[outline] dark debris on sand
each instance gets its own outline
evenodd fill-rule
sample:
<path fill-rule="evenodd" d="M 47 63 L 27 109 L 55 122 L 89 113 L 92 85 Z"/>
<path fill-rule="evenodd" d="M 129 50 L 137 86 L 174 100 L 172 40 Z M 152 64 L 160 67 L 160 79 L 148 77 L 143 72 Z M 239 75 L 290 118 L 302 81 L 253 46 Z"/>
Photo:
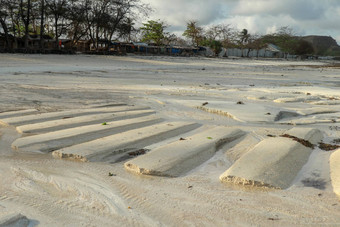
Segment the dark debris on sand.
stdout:
<path fill-rule="evenodd" d="M 137 156 L 145 154 L 148 150 L 146 149 L 141 149 L 131 152 L 129 152 L 128 155 L 133 156 Z"/>
<path fill-rule="evenodd" d="M 340 148 L 340 147 L 339 145 L 335 145 L 323 143 L 319 143 L 319 148 L 325 151 L 329 151 L 336 150 L 338 148 Z"/>
<path fill-rule="evenodd" d="M 292 136 L 288 134 L 284 134 L 280 136 L 283 137 L 294 139 L 293 140 L 298 142 L 303 145 L 309 148 L 310 148 L 314 149 L 315 145 L 314 145 L 310 142 L 307 140 L 302 139 L 294 136 Z"/>

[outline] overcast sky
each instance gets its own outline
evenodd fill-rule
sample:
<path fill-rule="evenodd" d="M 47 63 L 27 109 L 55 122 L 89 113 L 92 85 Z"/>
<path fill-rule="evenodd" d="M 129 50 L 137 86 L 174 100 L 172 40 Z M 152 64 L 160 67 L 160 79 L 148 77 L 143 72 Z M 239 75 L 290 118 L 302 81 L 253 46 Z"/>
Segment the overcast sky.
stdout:
<path fill-rule="evenodd" d="M 155 20 L 159 19 L 172 26 L 167 30 L 174 32 L 178 35 L 182 34 L 186 27 L 186 23 L 190 20 L 197 20 L 201 26 L 208 26 L 212 24 L 230 24 L 235 28 L 241 30 L 245 28 L 252 34 L 256 33 L 265 34 L 274 32 L 279 28 L 283 26 L 289 26 L 294 29 L 297 35 L 319 35 L 332 36 L 340 45 L 340 0 L 141 0 L 149 4 L 153 10 L 150 14 L 149 19 Z"/>

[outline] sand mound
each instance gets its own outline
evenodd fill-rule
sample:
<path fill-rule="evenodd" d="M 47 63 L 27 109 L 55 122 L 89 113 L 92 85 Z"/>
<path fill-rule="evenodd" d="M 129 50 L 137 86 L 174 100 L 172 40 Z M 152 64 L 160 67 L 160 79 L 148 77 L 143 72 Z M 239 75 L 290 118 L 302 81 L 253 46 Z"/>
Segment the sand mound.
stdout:
<path fill-rule="evenodd" d="M 309 128 L 299 128 L 295 127 L 297 128 L 293 128 L 285 132 L 285 134 L 306 140 L 307 140 L 313 144 L 315 145 L 323 139 L 323 135 L 321 131 L 317 129 Z"/>
<path fill-rule="evenodd" d="M 245 154 L 250 150 L 257 144 L 260 142 L 260 139 L 256 138 L 253 133 L 250 133 L 243 137 L 241 141 L 231 148 L 225 153 L 228 160 L 232 162 L 234 162 L 244 155 Z"/>
<path fill-rule="evenodd" d="M 289 138 L 269 138 L 264 140 L 257 145 L 250 151 L 244 155 L 238 160 L 224 173 L 220 177 L 221 182 L 231 182 L 236 184 L 251 185 L 261 187 L 278 188 L 283 189 L 288 188 L 296 176 L 308 159 L 312 151 L 312 149 L 300 143 Z M 310 140 L 314 142 L 319 142 L 323 136 L 319 130 L 311 129 L 301 129 L 295 128 L 287 131 L 286 134 L 295 136 L 305 140 Z"/>
<path fill-rule="evenodd" d="M 184 139 L 184 138 L 156 149 L 145 155 L 136 158 L 126 163 L 125 164 L 125 168 L 132 172 L 140 174 L 176 177 L 196 167 L 206 161 L 213 156 L 219 147 L 226 143 L 231 142 L 239 138 L 246 133 L 238 129 L 231 129 L 223 126 L 219 126 L 214 128 L 207 130 Z"/>
<path fill-rule="evenodd" d="M 339 196 L 340 196 L 340 149 L 334 151 L 330 157 L 330 171 L 332 183 L 333 189 L 335 193 Z"/>

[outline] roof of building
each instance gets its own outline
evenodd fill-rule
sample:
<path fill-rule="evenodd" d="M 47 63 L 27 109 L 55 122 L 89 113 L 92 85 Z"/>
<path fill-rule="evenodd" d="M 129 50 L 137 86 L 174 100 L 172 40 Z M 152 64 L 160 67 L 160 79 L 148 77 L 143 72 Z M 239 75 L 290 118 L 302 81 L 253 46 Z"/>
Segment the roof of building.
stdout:
<path fill-rule="evenodd" d="M 268 50 L 274 52 L 281 52 L 280 48 L 277 46 L 273 44 L 267 44 L 267 46 L 266 50 Z"/>

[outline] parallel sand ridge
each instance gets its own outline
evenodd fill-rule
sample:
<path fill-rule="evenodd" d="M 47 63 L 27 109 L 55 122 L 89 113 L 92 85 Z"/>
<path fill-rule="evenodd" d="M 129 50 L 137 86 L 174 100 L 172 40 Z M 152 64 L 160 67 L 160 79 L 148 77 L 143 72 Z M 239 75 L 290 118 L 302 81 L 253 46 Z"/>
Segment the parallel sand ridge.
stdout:
<path fill-rule="evenodd" d="M 54 120 L 48 121 L 32 124 L 24 125 L 16 127 L 17 131 L 20 133 L 40 133 L 59 130 L 69 128 L 76 127 L 93 124 L 121 120 L 138 117 L 147 116 L 156 112 L 152 110 L 132 110 L 127 112 L 126 111 L 122 112 L 109 113 L 99 114 L 94 114 L 69 118 Z"/>
<path fill-rule="evenodd" d="M 9 111 L 0 113 L 0 119 L 4 118 L 20 116 L 31 114 L 37 113 L 39 111 L 35 109 L 26 109 L 28 110 L 23 110 Z"/>
<path fill-rule="evenodd" d="M 259 186 L 260 187 L 268 187 L 285 189 L 290 186 L 290 185 L 302 167 L 307 162 L 312 150 L 312 148 L 307 147 L 289 138 L 269 138 L 262 141 L 238 160 L 224 173 L 220 177 L 221 182 L 232 182 L 238 184 Z M 314 129 L 294 128 L 287 131 L 286 134 L 316 143 L 321 141 L 323 137 L 322 133 L 318 130 Z"/>
<path fill-rule="evenodd" d="M 51 120 L 63 119 L 67 118 L 71 118 L 79 116 L 94 114 L 109 113 L 128 111 L 137 110 L 142 110 L 149 109 L 149 107 L 123 106 L 116 106 L 112 107 L 93 108 L 85 109 L 80 109 L 63 111 L 57 112 L 41 113 L 37 113 L 33 115 L 15 116 L 9 116 L 5 118 L 0 118 L 0 125 L 6 125 L 4 126 L 12 125 L 17 126 L 31 124 Z M 14 115 L 17 112 L 13 112 Z M 12 112 L 7 112 L 10 114 Z"/>
<path fill-rule="evenodd" d="M 108 155 L 108 156 L 112 155 L 119 154 L 122 150 L 130 148 L 142 148 L 149 145 L 162 141 L 170 137 L 173 137 L 186 132 L 190 131 L 199 127 L 199 124 L 195 123 L 187 122 L 168 122 L 164 123 L 131 130 L 83 143 L 66 148 L 54 151 L 53 154 L 54 157 L 74 159 L 82 161 L 97 161 Z"/>
<path fill-rule="evenodd" d="M 176 177 L 196 167 L 211 158 L 220 146 L 226 143 L 231 142 L 246 134 L 244 132 L 238 129 L 232 129 L 222 126 L 218 126 L 187 138 L 181 139 L 175 142 L 159 147 L 144 155 L 136 158 L 126 163 L 125 164 L 125 168 L 132 172 L 140 174 L 164 176 Z"/>
<path fill-rule="evenodd" d="M 34 151 L 49 152 L 58 149 L 76 144 L 82 143 L 117 133 L 128 130 L 149 125 L 163 121 L 155 116 L 147 116 L 138 118 L 116 121 L 108 122 L 104 125 L 100 124 L 96 124 L 83 126 L 50 132 L 48 133 L 24 137 L 18 139 L 12 143 L 12 148 L 19 150 L 28 151 Z"/>

